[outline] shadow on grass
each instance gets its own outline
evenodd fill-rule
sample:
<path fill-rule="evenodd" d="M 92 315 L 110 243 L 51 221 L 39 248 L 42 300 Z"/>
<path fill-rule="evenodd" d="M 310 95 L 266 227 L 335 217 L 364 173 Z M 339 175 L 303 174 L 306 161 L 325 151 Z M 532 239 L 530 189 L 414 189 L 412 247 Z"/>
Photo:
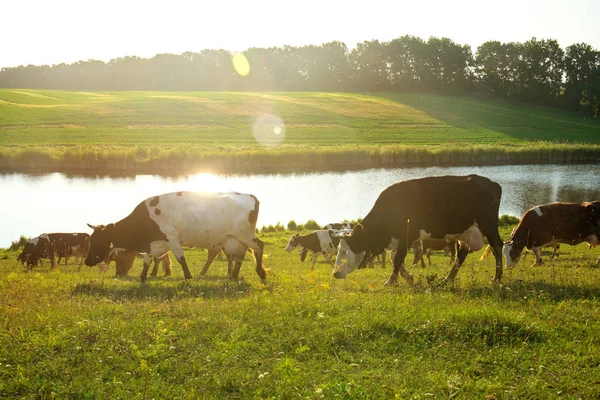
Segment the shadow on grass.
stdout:
<path fill-rule="evenodd" d="M 167 300 L 192 298 L 215 299 L 233 299 L 245 297 L 253 291 L 253 287 L 242 278 L 238 281 L 231 281 L 226 277 L 208 277 L 196 278 L 190 281 L 182 281 L 175 283 L 171 280 L 160 278 L 149 279 L 145 284 L 140 283 L 137 278 L 129 277 L 117 278 L 128 283 L 122 285 L 104 281 L 93 281 L 86 283 L 77 283 L 71 296 L 97 296 L 115 300 L 133 300 L 152 299 Z"/>
<path fill-rule="evenodd" d="M 436 291 L 445 290 L 458 294 L 464 297 L 479 298 L 497 298 L 509 300 L 523 300 L 535 298 L 540 300 L 556 302 L 560 302 L 566 300 L 595 300 L 600 298 L 600 287 L 585 286 L 576 282 L 566 283 L 554 283 L 542 281 L 525 282 L 517 279 L 511 281 L 507 281 L 500 284 L 491 283 L 487 286 L 483 285 L 479 286 L 460 288 L 451 285 L 443 286 L 432 286 Z"/>

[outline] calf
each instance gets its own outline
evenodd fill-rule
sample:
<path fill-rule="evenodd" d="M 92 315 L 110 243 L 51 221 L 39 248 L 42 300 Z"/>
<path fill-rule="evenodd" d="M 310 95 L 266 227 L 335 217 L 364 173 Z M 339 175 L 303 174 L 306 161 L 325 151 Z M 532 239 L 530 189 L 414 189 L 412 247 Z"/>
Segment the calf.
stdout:
<path fill-rule="evenodd" d="M 595 202 L 573 203 L 560 202 L 536 206 L 526 211 L 510 238 L 504 245 L 503 252 L 506 258 L 506 265 L 510 267 L 515 266 L 524 249 L 532 250 L 536 257 L 535 265 L 542 264 L 541 249 L 545 246 L 554 246 L 560 243 L 575 245 L 585 242 L 589 244 L 590 249 L 594 247 L 599 243 L 600 233 L 600 200 Z M 600 263 L 600 257 L 595 263 Z"/>
<path fill-rule="evenodd" d="M 300 245 L 302 247 L 301 254 L 301 260 L 303 256 L 302 252 L 305 250 L 312 255 L 312 262 L 311 269 L 313 269 L 318 255 L 322 254 L 331 265 L 332 263 L 329 257 L 330 254 L 336 254 L 340 234 L 349 232 L 349 230 L 317 230 L 302 236 L 299 234 L 292 235 L 285 249 L 289 253 Z M 304 252 L 304 257 L 307 255 Z"/>
<path fill-rule="evenodd" d="M 91 266 L 105 262 L 111 246 L 145 253 L 142 273 L 140 277 L 142 282 L 146 281 L 149 266 L 154 257 L 161 257 L 170 250 L 182 267 L 185 279 L 192 279 L 183 251 L 183 246 L 202 248 L 210 248 L 216 245 L 220 246 L 226 254 L 232 256 L 235 263 L 230 279 L 237 280 L 242 262 L 248 248 L 253 251 L 256 259 L 256 272 L 264 283 L 267 275 L 262 265 L 264 243 L 256 237 L 256 225 L 259 208 L 259 201 L 254 195 L 233 192 L 229 193 L 209 193 L 177 192 L 155 196 L 142 201 L 129 216 L 115 223 L 107 225 L 88 225 L 94 229 L 90 239 L 90 248 L 85 264 Z"/>

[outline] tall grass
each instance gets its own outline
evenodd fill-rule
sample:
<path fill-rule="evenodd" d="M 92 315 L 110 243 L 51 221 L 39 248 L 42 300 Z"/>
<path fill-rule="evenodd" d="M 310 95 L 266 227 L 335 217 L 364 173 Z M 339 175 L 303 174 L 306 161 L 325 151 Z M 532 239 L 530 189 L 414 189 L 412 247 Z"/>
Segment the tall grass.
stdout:
<path fill-rule="evenodd" d="M 337 148 L 305 148 L 284 147 L 274 150 L 240 149 L 236 151 L 208 151 L 199 147 L 166 146 L 154 147 L 90 147 L 84 146 L 62 147 L 0 148 L 0 171 L 44 172 L 53 171 L 122 173 L 181 173 L 201 171 L 233 172 L 314 171 L 352 169 L 403 167 L 431 165 L 449 166 L 470 165 L 560 164 L 600 163 L 600 145 L 584 144 L 562 144 L 538 142 L 517 147 L 509 147 L 501 145 L 471 145 L 438 147 L 390 146 L 369 147 L 361 146 L 341 146 Z"/>

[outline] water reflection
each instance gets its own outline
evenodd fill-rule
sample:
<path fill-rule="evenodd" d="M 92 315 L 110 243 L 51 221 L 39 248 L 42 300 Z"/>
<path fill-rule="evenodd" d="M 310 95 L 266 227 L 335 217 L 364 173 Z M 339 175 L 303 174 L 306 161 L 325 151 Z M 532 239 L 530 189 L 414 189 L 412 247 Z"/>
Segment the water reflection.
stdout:
<path fill-rule="evenodd" d="M 228 175 L 202 174 L 183 176 L 167 176 L 145 175 L 114 177 L 101 176 L 91 177 L 66 175 L 58 173 L 43 175 L 8 174 L 0 176 L 1 199 L 0 219 L 3 223 L 0 229 L 0 247 L 5 247 L 22 235 L 35 236 L 43 232 L 89 232 L 86 222 L 95 224 L 114 222 L 126 216 L 142 200 L 156 194 L 182 190 L 207 192 L 216 191 L 233 191 L 254 193 L 261 202 L 258 225 L 266 225 L 280 222 L 285 225 L 292 219 L 299 223 L 312 219 L 322 224 L 335 221 L 362 217 L 369 211 L 380 192 L 391 184 L 404 180 L 427 176 L 480 174 L 498 182 L 503 189 L 500 213 L 519 216 L 531 206 L 557 201 L 570 201 L 575 202 L 600 199 L 600 189 L 597 178 L 598 167 L 590 165 L 530 165 L 514 166 L 389 169 L 374 169 L 362 171 L 317 173 L 249 175 Z"/>

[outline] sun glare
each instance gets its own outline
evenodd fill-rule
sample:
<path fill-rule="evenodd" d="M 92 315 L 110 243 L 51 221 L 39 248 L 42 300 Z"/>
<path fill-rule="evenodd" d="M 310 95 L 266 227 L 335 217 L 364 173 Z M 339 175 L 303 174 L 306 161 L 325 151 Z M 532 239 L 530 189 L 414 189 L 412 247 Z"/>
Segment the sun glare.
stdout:
<path fill-rule="evenodd" d="M 264 146 L 269 147 L 277 146 L 285 137 L 285 126 L 281 118 L 270 114 L 264 114 L 256 118 L 253 128 L 253 132 L 254 136 L 259 143 Z"/>
<path fill-rule="evenodd" d="M 200 173 L 188 177 L 187 182 L 187 189 L 192 191 L 199 192 L 219 192 L 223 191 L 222 183 L 215 174 L 209 173 Z"/>
<path fill-rule="evenodd" d="M 232 61 L 234 69 L 239 75 L 243 76 L 247 76 L 250 72 L 250 65 L 247 59 L 244 54 L 240 53 L 237 53 L 232 56 Z"/>

